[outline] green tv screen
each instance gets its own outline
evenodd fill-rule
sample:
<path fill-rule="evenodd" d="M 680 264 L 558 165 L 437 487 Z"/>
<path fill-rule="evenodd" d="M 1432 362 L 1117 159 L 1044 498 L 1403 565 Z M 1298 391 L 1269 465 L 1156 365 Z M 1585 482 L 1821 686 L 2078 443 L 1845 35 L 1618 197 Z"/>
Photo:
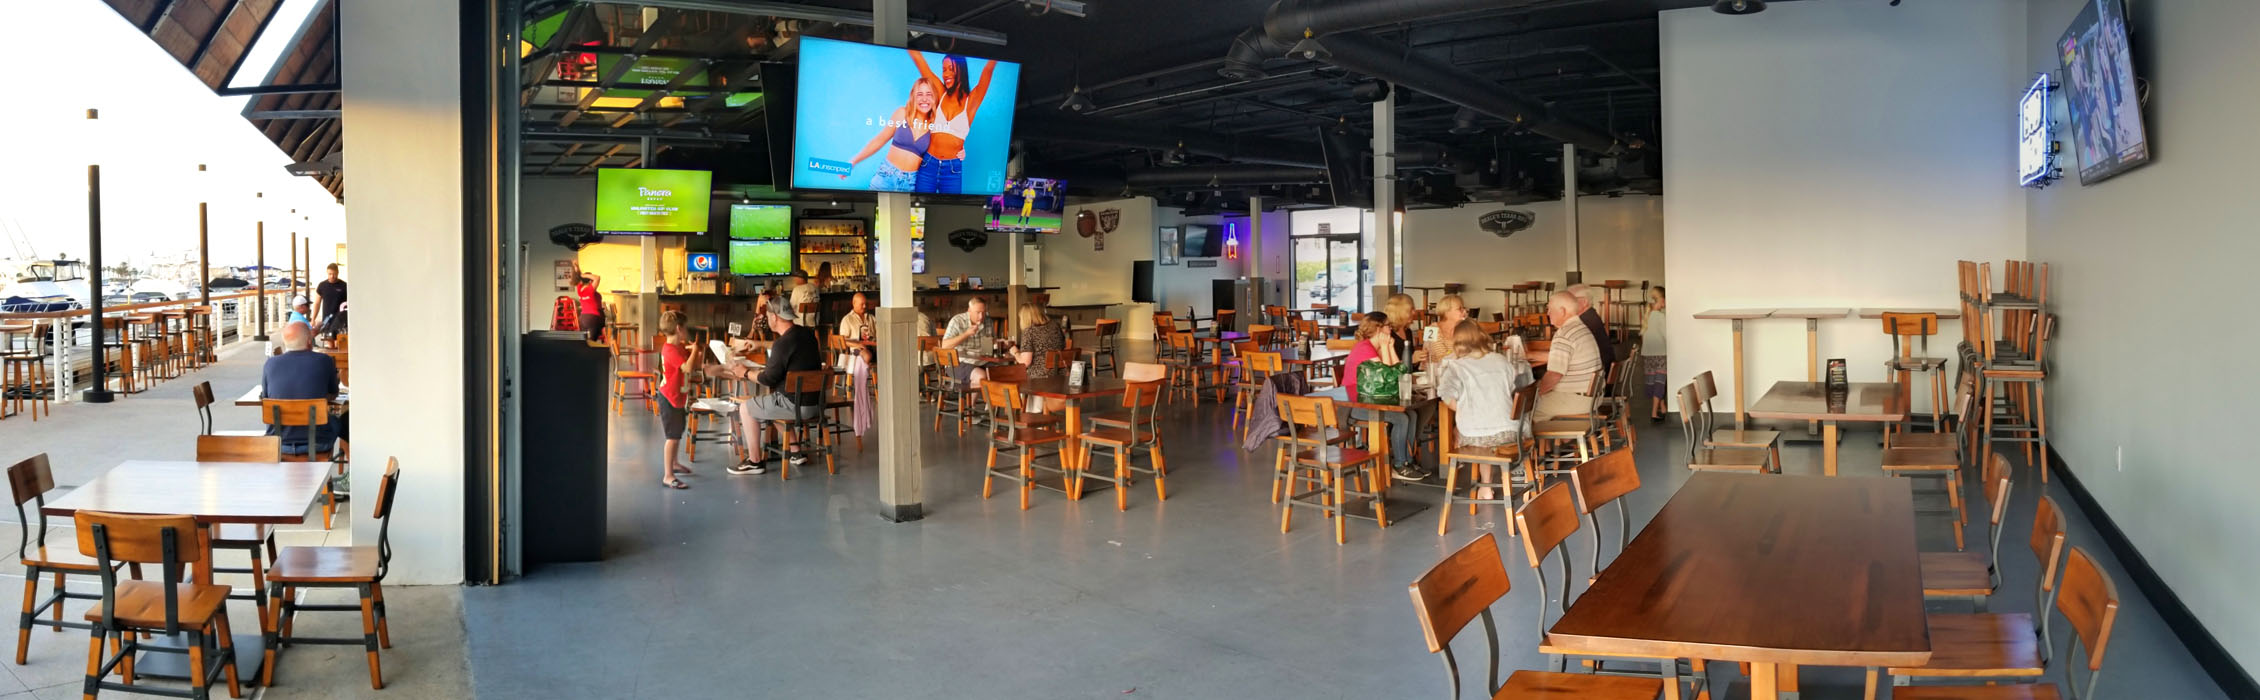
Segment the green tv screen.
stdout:
<path fill-rule="evenodd" d="M 754 276 L 771 276 L 784 275 L 791 272 L 793 250 L 789 241 L 750 241 L 734 240 L 729 242 L 729 267 L 732 274 Z"/>
<path fill-rule="evenodd" d="M 791 235 L 792 211 L 790 205 L 748 204 L 733 204 L 730 210 L 729 237 L 736 240 L 789 240 Z"/>
<path fill-rule="evenodd" d="M 669 233 L 702 234 L 708 230 L 711 190 L 711 173 L 704 171 L 641 169 L 599 169 L 597 181 L 595 227 L 599 233 L 611 235 L 636 235 Z"/>

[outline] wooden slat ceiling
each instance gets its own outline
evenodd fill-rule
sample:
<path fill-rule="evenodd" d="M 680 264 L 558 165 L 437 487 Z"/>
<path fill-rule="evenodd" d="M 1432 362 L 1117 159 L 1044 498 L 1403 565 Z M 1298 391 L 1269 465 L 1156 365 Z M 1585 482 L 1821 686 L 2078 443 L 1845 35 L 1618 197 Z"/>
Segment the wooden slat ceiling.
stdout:
<path fill-rule="evenodd" d="M 281 0 L 105 0 L 109 5 L 146 34 L 208 87 L 217 90 L 236 71 L 262 27 L 272 18 Z"/>
<path fill-rule="evenodd" d="M 335 26 L 339 2 L 330 0 L 313 14 L 299 40 L 278 61 L 270 84 L 279 85 L 336 83 L 340 80 Z M 342 124 L 338 117 L 318 118 L 274 119 L 251 119 L 252 124 L 295 161 L 302 162 L 323 160 L 342 150 Z M 320 92 L 258 96 L 247 104 L 247 114 L 276 111 L 323 110 L 334 112 L 341 108 L 341 92 Z M 331 193 L 343 199 L 342 170 L 316 177 Z"/>

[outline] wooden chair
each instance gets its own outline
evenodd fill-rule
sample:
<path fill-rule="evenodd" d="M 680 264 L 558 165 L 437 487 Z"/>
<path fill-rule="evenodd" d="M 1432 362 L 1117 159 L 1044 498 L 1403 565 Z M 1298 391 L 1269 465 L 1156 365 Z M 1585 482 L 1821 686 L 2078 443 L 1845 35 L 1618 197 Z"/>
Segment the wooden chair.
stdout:
<path fill-rule="evenodd" d="M 982 391 L 987 401 L 991 427 L 990 442 L 983 480 L 983 499 L 989 499 L 993 493 L 993 480 L 1000 477 L 1019 483 L 1020 510 L 1027 510 L 1036 480 L 1034 460 L 1041 456 L 1048 456 L 1064 461 L 1063 447 L 1067 436 L 1056 424 L 1035 425 L 1021 416 L 1025 413 L 1025 404 L 1018 384 L 993 378 L 982 385 Z M 1010 451 L 1018 456 L 1018 470 L 1001 470 L 996 467 L 999 451 Z M 1076 487 L 1068 482 L 1067 468 L 1062 464 L 1056 468 L 1062 480 L 1063 491 Z M 1052 450 L 1048 455 L 1038 455 L 1039 451 L 1047 447 Z M 1080 492 L 1075 490 L 1072 495 L 1079 497 Z"/>
<path fill-rule="evenodd" d="M 342 442 L 335 443 L 331 450 L 320 450 L 319 432 L 322 427 L 328 425 L 330 405 L 326 399 L 263 399 L 261 410 L 266 424 L 285 430 L 296 427 L 307 430 L 308 438 L 304 453 L 295 454 L 284 452 L 278 461 L 332 461 Z M 336 499 L 330 483 L 325 479 L 322 491 L 324 502 L 324 529 L 328 529 L 333 521 Z"/>
<path fill-rule="evenodd" d="M 1943 447 L 1914 446 L 1938 442 L 1934 440 L 1902 439 L 1899 444 L 1886 447 L 1881 456 L 1880 465 L 1885 474 L 1913 478 L 1935 478 L 1942 482 L 1942 490 L 1949 500 L 1945 510 L 1924 510 L 1917 513 L 1942 514 L 1949 516 L 1958 552 L 1965 548 L 1964 524 L 1967 519 L 1966 500 L 1962 490 L 1963 474 L 1962 467 L 1973 455 L 1961 449 L 1962 440 L 1949 438 Z M 1973 422 L 1966 420 L 1959 422 L 1958 434 L 1969 429 Z M 1958 407 L 1966 414 L 1971 406 L 1966 401 Z"/>
<path fill-rule="evenodd" d="M 1580 512 L 1585 516 L 1592 539 L 1589 585 L 1603 568 L 1601 559 L 1602 545 L 1598 512 L 1603 507 L 1614 503 L 1619 516 L 1619 540 L 1616 551 L 1622 552 L 1632 535 L 1628 509 L 1622 498 L 1640 488 L 1641 482 L 1636 463 L 1634 450 L 1622 448 L 1574 467 L 1573 478 Z"/>
<path fill-rule="evenodd" d="M 245 574 L 252 579 L 252 588 L 239 593 L 231 593 L 230 599 L 251 601 L 265 620 L 268 613 L 267 600 L 260 595 L 267 575 L 267 562 L 274 560 L 277 554 L 273 527 L 265 525 L 228 523 L 213 525 L 210 530 L 211 546 L 215 556 L 221 551 L 243 551 L 248 560 L 248 568 L 220 567 L 214 562 L 211 569 L 215 574 Z M 197 436 L 196 459 L 200 462 L 243 462 L 274 463 L 283 461 L 280 438 L 273 436 L 205 436 Z"/>
<path fill-rule="evenodd" d="M 1707 445 L 1701 438 L 1709 433 L 1710 411 L 1697 408 L 1703 405 L 1699 398 L 1698 383 L 1692 382 L 1678 391 L 1684 441 L 1688 449 L 1688 469 L 1696 471 L 1724 471 L 1754 473 L 1778 472 L 1779 464 L 1768 450 L 1758 448 L 1717 446 Z"/>
<path fill-rule="evenodd" d="M 1167 360 L 1174 352 L 1168 345 L 1168 336 L 1178 331 L 1173 312 L 1152 312 L 1153 335 L 1152 340 L 1156 348 L 1157 358 Z"/>
<path fill-rule="evenodd" d="M 99 602 L 85 614 L 91 633 L 83 695 L 93 699 L 102 689 L 207 700 L 212 683 L 224 676 L 231 697 L 241 697 L 232 637 L 224 607 L 232 589 L 226 585 L 183 583 L 183 567 L 200 561 L 207 550 L 201 530 L 190 516 L 142 515 L 81 511 L 75 515 L 80 553 L 93 557 L 102 592 Z M 144 652 L 187 655 L 191 689 L 184 693 L 134 685 L 133 659 Z M 123 563 L 152 563 L 161 565 L 161 576 L 157 581 L 118 580 L 116 568 Z M 143 633 L 166 636 L 186 634 L 187 648 L 142 643 Z M 123 683 L 107 680 L 114 669 L 122 674 Z"/>
<path fill-rule="evenodd" d="M 816 410 L 807 415 L 797 414 L 793 420 L 773 421 L 779 439 L 775 445 L 763 444 L 758 448 L 766 453 L 777 455 L 781 465 L 779 472 L 781 480 L 789 480 L 793 454 L 787 453 L 782 436 L 788 433 L 793 436 L 800 456 L 811 459 L 817 456 L 823 457 L 828 474 L 837 474 L 835 456 L 828 446 L 829 412 L 822 410 Z M 820 368 L 814 370 L 788 371 L 776 391 L 788 394 L 825 394 L 830 380 L 830 370 Z"/>
<path fill-rule="evenodd" d="M 1942 432 L 1947 408 L 1945 372 L 1951 358 L 1929 356 L 1927 342 L 1938 330 L 1937 313 L 1916 313 L 1886 312 L 1881 315 L 1883 331 L 1892 338 L 1893 348 L 1892 357 L 1885 362 L 1885 368 L 1909 396 L 1913 395 L 1914 374 L 1927 374 L 1932 390 L 1933 415 L 1932 432 Z M 1885 425 L 1886 436 L 1902 431 L 1898 425 Z"/>
<path fill-rule="evenodd" d="M 1127 383 L 1123 397 L 1123 415 L 1128 424 L 1120 427 L 1094 427 L 1079 434 L 1080 447 L 1073 493 L 1081 494 L 1083 479 L 1095 479 L 1111 483 L 1116 493 L 1118 511 L 1127 510 L 1127 492 L 1135 471 L 1153 476 L 1157 501 L 1166 500 L 1166 462 L 1163 455 L 1161 432 L 1152 420 L 1157 400 L 1164 390 L 1161 381 Z M 1113 458 L 1114 469 L 1111 477 L 1099 474 L 1092 468 L 1094 449 L 1108 450 Z M 1141 450 L 1145 452 L 1152 466 L 1148 469 L 1134 467 L 1133 453 Z"/>
<path fill-rule="evenodd" d="M 1439 459 L 1445 478 L 1442 504 L 1439 510 L 1438 536 L 1447 532 L 1454 500 L 1466 505 L 1468 514 L 1474 515 L 1478 505 L 1501 505 L 1511 508 L 1517 503 L 1516 494 L 1528 492 L 1540 483 L 1539 476 L 1532 469 L 1529 457 L 1535 453 L 1534 439 L 1525 433 L 1514 444 L 1494 447 L 1472 447 L 1460 445 L 1456 437 L 1454 410 L 1450 405 L 1440 404 L 1438 413 L 1439 443 L 1444 449 Z M 1536 397 L 1536 386 L 1532 383 L 1514 391 L 1510 406 L 1510 420 L 1520 424 L 1529 416 Z M 1497 480 L 1485 480 L 1481 473 L 1485 465 L 1498 468 Z M 1490 499 L 1478 498 L 1474 495 L 1484 489 L 1497 489 L 1501 497 Z M 1512 517 L 1508 521 L 1508 534 L 1513 537 L 1516 532 Z M 1469 478 L 1463 482 L 1459 477 L 1463 467 L 1469 470 Z M 1522 473 L 1518 476 L 1515 472 L 1519 466 Z"/>
<path fill-rule="evenodd" d="M 27 407 L 35 423 L 43 413 L 51 416 L 50 391 L 43 390 L 50 385 L 48 362 L 50 355 L 38 349 L 40 341 L 35 334 L 31 349 L 17 351 L 9 346 L 0 345 L 0 402 L 6 405 L 5 413 L 23 414 Z M 6 340 L 7 334 L 0 334 L 0 340 Z M 34 334 L 39 324 L 33 324 Z"/>
<path fill-rule="evenodd" d="M 1094 372 L 1101 368 L 1098 364 L 1101 358 L 1105 359 L 1105 369 L 1115 372 L 1119 378 L 1121 371 L 1121 362 L 1118 356 L 1117 339 L 1120 329 L 1120 321 L 1113 319 L 1098 319 L 1094 326 L 1094 345 L 1092 359 Z"/>
<path fill-rule="evenodd" d="M 276 560 L 265 591 L 277 613 L 274 629 L 266 634 L 261 685 L 271 687 L 278 658 L 278 647 L 289 645 L 359 645 L 365 649 L 372 689 L 383 689 L 378 648 L 391 648 L 386 611 L 381 584 L 387 572 L 392 551 L 389 541 L 389 519 L 396 500 L 400 473 L 397 458 L 388 458 L 372 514 L 379 522 L 376 546 L 313 546 L 284 548 Z M 360 638 L 330 638 L 296 637 L 291 634 L 296 613 L 301 612 L 361 612 L 363 630 Z M 359 605 L 317 605 L 297 602 L 299 590 L 324 588 L 353 589 L 358 593 Z"/>
<path fill-rule="evenodd" d="M 2052 605 L 2073 629 L 2073 635 L 2064 645 L 2063 686 L 2044 683 L 2026 685 L 1944 686 L 1896 687 L 1892 693 L 1894 700 L 2039 700 L 2066 697 L 2076 700 L 2092 700 L 2096 695 L 2096 683 L 2115 624 L 2120 600 L 2113 582 L 2084 550 L 2073 546 L 2065 560 L 2060 594 Z M 2081 682 L 2077 668 L 2086 668 L 2085 683 Z M 1937 634 L 1934 626 L 1933 645 L 1937 648 Z"/>
<path fill-rule="evenodd" d="M 1499 642 L 1495 623 L 1490 608 L 1512 588 L 1494 536 L 1486 533 L 1447 557 L 1408 587 L 1430 653 L 1442 653 L 1453 699 L 1460 697 L 1460 672 L 1450 644 L 1472 619 L 1480 618 L 1485 636 L 1488 674 L 1486 688 L 1492 690 L 1492 700 L 1541 700 L 1553 698 L 1579 698 L 1587 700 L 1652 700 L 1665 691 L 1662 681 L 1611 676 L 1520 670 L 1512 672 L 1503 686 L 1498 681 Z"/>
<path fill-rule="evenodd" d="M 92 623 L 64 619 L 63 600 L 99 600 L 100 596 L 66 590 L 66 580 L 73 576 L 97 576 L 97 564 L 92 561 L 65 561 L 56 559 L 47 549 L 48 521 L 42 513 L 45 494 L 54 489 L 54 480 L 48 456 L 42 452 L 10 466 L 7 473 L 19 521 L 19 560 L 24 566 L 24 604 L 19 617 L 16 664 L 25 665 L 31 630 L 35 624 L 56 629 L 93 629 Z M 43 577 L 51 579 L 52 594 L 44 600 L 37 599 L 37 587 Z M 132 575 L 139 579 L 139 564 L 132 566 Z M 27 514 L 23 505 L 28 502 L 34 505 Z M 40 619 L 43 613 L 51 613 L 51 619 Z"/>
<path fill-rule="evenodd" d="M 1195 335 L 1190 332 L 1174 332 L 1167 335 L 1167 344 L 1171 351 L 1168 357 L 1163 358 L 1163 363 L 1171 369 L 1168 383 L 1171 395 L 1182 394 L 1188 396 L 1197 408 L 1199 404 L 1199 394 L 1202 389 L 1215 386 L 1203 387 L 1202 378 L 1216 371 L 1219 366 L 1200 353 Z"/>
<path fill-rule="evenodd" d="M 1295 507 L 1316 508 L 1334 520 L 1337 545 L 1346 543 L 1346 518 L 1365 517 L 1360 511 L 1369 508 L 1378 525 L 1385 528 L 1388 523 L 1384 502 L 1379 495 L 1379 482 L 1387 478 L 1377 452 L 1350 447 L 1326 436 L 1328 429 L 1340 425 L 1335 403 L 1331 398 L 1277 395 L 1277 411 L 1288 429 L 1280 439 L 1280 460 L 1287 465 L 1286 498 L 1281 521 L 1281 533 L 1288 532 Z M 1317 484 L 1317 489 L 1300 491 L 1304 484 Z M 1352 479 L 1362 479 L 1362 486 L 1351 486 Z"/>
<path fill-rule="evenodd" d="M 1278 352 L 1251 351 L 1238 357 L 1240 376 L 1234 384 L 1234 394 L 1233 429 L 1244 439 L 1252 419 L 1251 413 L 1256 407 L 1257 397 L 1273 376 L 1285 370 L 1283 355 Z"/>
<path fill-rule="evenodd" d="M 1993 360 L 1980 365 L 1978 370 L 1983 396 L 1979 403 L 1983 425 L 1979 435 L 1982 441 L 1981 454 L 1992 454 L 1994 442 L 2016 442 L 2025 444 L 2025 463 L 2037 465 L 2043 485 L 2047 483 L 2046 455 L 2047 429 L 2045 406 L 2045 386 L 2048 375 L 2047 348 L 2056 328 L 2057 317 L 2053 314 L 2040 314 L 2035 322 L 2036 328 L 2030 358 L 2016 361 Z M 2035 445 L 2041 446 L 2036 460 Z"/>
<path fill-rule="evenodd" d="M 1072 349 L 1062 349 L 1043 353 L 1042 357 L 1032 359 L 1051 372 L 1053 376 L 1063 376 L 1071 369 L 1074 362 L 1080 360 L 1082 355 L 1080 350 Z"/>
<path fill-rule="evenodd" d="M 1781 460 L 1779 448 L 1781 437 L 1780 431 L 1750 429 L 1720 428 L 1716 426 L 1712 403 L 1718 393 L 1713 375 L 1709 370 L 1696 374 L 1693 383 L 1696 388 L 1695 398 L 1704 414 L 1704 428 L 1698 435 L 1706 436 L 1703 441 L 1707 447 L 1765 450 L 1770 458 L 1772 471 L 1780 472 Z M 1696 410 L 1694 406 L 1682 399 L 1682 412 Z"/>
<path fill-rule="evenodd" d="M 1967 598 L 1975 601 L 1977 612 L 1985 612 L 1988 598 L 1996 591 L 2000 582 L 1998 559 L 2003 520 L 2006 513 L 2011 484 L 2009 476 L 2010 469 L 2004 456 L 1996 454 L 1981 472 L 1981 488 L 1989 508 L 1990 545 L 1984 554 L 1960 550 L 1953 552 L 1920 552 L 1921 577 L 1926 598 Z"/>
<path fill-rule="evenodd" d="M 657 398 L 656 394 L 659 377 L 657 373 L 643 370 L 639 351 L 623 344 L 622 336 L 629 337 L 628 343 L 633 343 L 633 329 L 615 329 L 609 334 L 614 358 L 628 360 L 626 368 L 619 368 L 617 362 L 613 374 L 611 402 L 616 415 L 624 415 L 624 405 L 631 401 L 642 401 L 653 414 L 657 415 Z M 631 384 L 639 385 L 631 393 Z"/>
<path fill-rule="evenodd" d="M 2056 575 L 2062 562 L 2064 536 L 2060 528 L 2061 517 L 2052 500 L 2043 496 L 2037 508 L 2031 543 L 2037 557 L 2042 554 L 2040 592 L 2034 613 L 2004 613 L 1932 614 L 1928 615 L 1932 656 L 1928 663 L 1915 667 L 1892 667 L 1884 670 L 1894 685 L 1905 685 L 1913 678 L 2032 679 L 2045 674 L 2050 635 L 2046 623 L 2046 609 L 2056 603 Z M 1901 697 L 1899 688 L 1894 690 L 1894 697 Z"/>
<path fill-rule="evenodd" d="M 956 380 L 953 373 L 960 361 L 957 349 L 936 347 L 933 351 L 936 358 L 937 372 L 935 396 L 936 409 L 933 427 L 939 433 L 944 416 L 952 418 L 957 424 L 957 435 L 963 437 L 965 425 L 974 418 L 971 400 L 975 392 L 967 383 Z"/>
<path fill-rule="evenodd" d="M 1594 374 L 1588 390 L 1590 402 L 1586 413 L 1560 416 L 1547 420 L 1533 421 L 1531 435 L 1535 438 L 1539 451 L 1535 458 L 1541 466 L 1550 462 L 1582 463 L 1596 457 L 1605 422 L 1606 382 L 1608 372 Z M 1567 475 L 1568 469 L 1556 469 L 1546 473 Z M 1612 367 L 1623 363 L 1611 363 Z"/>
<path fill-rule="evenodd" d="M 1082 415 L 1086 423 L 1098 427 L 1127 429 L 1150 425 L 1157 419 L 1158 411 L 1145 411 L 1134 414 L 1126 409 L 1112 409 L 1099 412 L 1086 412 Z M 1129 362 L 1124 364 L 1120 374 L 1126 383 L 1163 382 L 1167 377 L 1167 367 L 1153 363 Z"/>
<path fill-rule="evenodd" d="M 215 431 L 212 412 L 209 408 L 216 402 L 209 381 L 203 381 L 192 387 L 192 396 L 199 420 L 201 435 L 240 436 L 264 436 L 266 431 L 254 430 L 224 431 Z"/>
<path fill-rule="evenodd" d="M 1568 552 L 1562 545 L 1579 527 L 1578 507 L 1572 494 L 1575 487 L 1568 483 L 1557 483 L 1543 489 L 1515 512 L 1515 517 L 1526 557 L 1540 588 L 1538 626 L 1541 637 L 1540 653 L 1554 657 L 1552 662 L 1557 670 L 1566 665 L 1566 655 L 1598 657 L 1598 655 L 1563 650 L 1544 643 L 1549 600 L 1558 601 L 1556 614 L 1565 613 L 1574 598 L 1569 592 L 1575 575 Z M 1641 671 L 1637 675 L 1662 679 L 1665 699 L 1676 700 L 1680 697 L 1679 660 L 1653 657 L 1600 657 L 1587 664 L 1597 673 L 1631 675 L 1605 668 L 1605 661 L 1652 663 L 1659 665 L 1656 672 Z M 1560 570 L 1560 589 L 1557 593 L 1548 586 L 1544 566 L 1549 555 L 1556 559 Z M 1699 664 L 1692 672 L 1699 683 L 1703 669 Z"/>

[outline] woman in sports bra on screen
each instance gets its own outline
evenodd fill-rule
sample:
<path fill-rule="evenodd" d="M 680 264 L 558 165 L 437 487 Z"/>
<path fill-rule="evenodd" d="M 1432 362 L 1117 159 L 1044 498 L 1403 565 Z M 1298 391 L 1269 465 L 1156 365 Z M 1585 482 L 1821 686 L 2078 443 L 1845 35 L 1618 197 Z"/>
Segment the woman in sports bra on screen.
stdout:
<path fill-rule="evenodd" d="M 914 82 L 906 105 L 893 111 L 889 121 L 850 162 L 851 169 L 885 145 L 886 153 L 870 183 L 869 189 L 879 191 L 912 192 L 918 183 L 917 176 L 933 137 L 938 99 L 937 83 L 922 78 Z M 848 175 L 844 173 L 839 176 L 844 180 Z"/>
<path fill-rule="evenodd" d="M 967 61 L 962 55 L 944 55 L 942 75 L 937 76 L 928 66 L 921 51 L 907 51 L 923 78 L 940 86 L 941 93 L 930 143 L 918 170 L 916 191 L 949 194 L 963 194 L 962 184 L 965 142 L 990 83 L 997 62 L 989 61 L 984 67 L 978 86 L 968 86 Z"/>

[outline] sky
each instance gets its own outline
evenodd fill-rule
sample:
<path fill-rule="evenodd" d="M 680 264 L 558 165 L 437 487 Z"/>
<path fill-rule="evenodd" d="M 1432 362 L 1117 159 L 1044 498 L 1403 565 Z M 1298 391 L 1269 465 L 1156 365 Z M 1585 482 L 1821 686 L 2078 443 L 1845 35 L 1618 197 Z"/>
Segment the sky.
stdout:
<path fill-rule="evenodd" d="M 36 89 L 17 90 L 0 116 L 0 132 L 9 135 L 12 157 L 0 171 L 0 259 L 65 256 L 83 260 L 88 249 L 87 165 L 101 164 L 105 264 L 195 254 L 198 202 L 208 202 L 213 266 L 249 265 L 255 255 L 255 224 L 265 220 L 268 265 L 286 265 L 291 231 L 309 237 L 317 265 L 329 263 L 344 240 L 344 208 L 314 180 L 284 172 L 291 159 L 241 117 L 245 97 L 220 98 L 101 0 L 49 0 L 10 6 L 11 25 L 41 29 L 13 33 L 0 55 L 7 65 L 50 67 Z M 262 80 L 281 44 L 296 32 L 315 0 L 287 0 L 234 83 L 242 86 Z M 99 109 L 100 120 L 85 120 L 87 108 Z"/>

